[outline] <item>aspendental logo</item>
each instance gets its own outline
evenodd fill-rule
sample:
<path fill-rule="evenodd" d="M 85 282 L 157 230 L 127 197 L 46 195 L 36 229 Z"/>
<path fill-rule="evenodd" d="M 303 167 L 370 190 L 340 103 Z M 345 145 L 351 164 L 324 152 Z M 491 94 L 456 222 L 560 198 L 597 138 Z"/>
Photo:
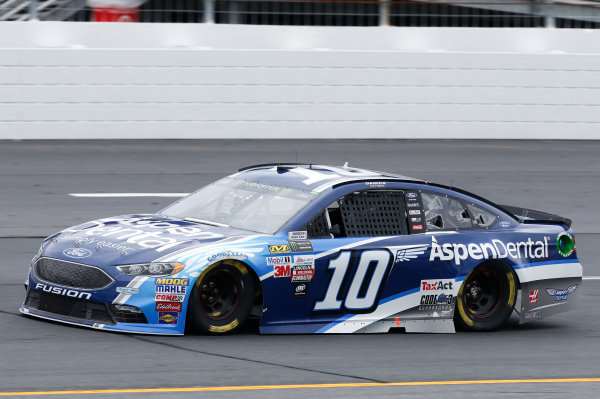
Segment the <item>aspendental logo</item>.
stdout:
<path fill-rule="evenodd" d="M 445 243 L 441 245 L 437 242 L 436 238 L 432 236 L 432 246 L 430 256 L 430 261 L 438 260 L 449 261 L 453 260 L 456 265 L 460 265 L 462 261 L 470 258 L 475 260 L 488 259 L 500 259 L 510 257 L 516 259 L 525 258 L 534 259 L 548 258 L 548 240 L 546 236 L 543 241 L 534 241 L 529 238 L 525 241 L 513 242 L 505 243 L 497 239 L 492 239 L 490 243 L 478 243 L 461 244 Z"/>

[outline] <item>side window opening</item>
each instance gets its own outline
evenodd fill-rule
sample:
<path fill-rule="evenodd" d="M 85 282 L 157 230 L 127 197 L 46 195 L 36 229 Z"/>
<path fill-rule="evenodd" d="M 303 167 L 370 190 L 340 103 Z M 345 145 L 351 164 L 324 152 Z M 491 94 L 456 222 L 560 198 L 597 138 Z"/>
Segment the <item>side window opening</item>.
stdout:
<path fill-rule="evenodd" d="M 328 220 L 327 211 L 325 210 L 315 217 L 307 224 L 305 229 L 307 232 L 309 238 L 331 238 L 330 227 L 331 226 Z"/>
<path fill-rule="evenodd" d="M 472 204 L 467 204 L 467 208 L 474 221 L 479 227 L 486 228 L 490 227 L 498 220 L 499 216 L 492 213 L 483 209 Z"/>
<path fill-rule="evenodd" d="M 498 216 L 477 206 L 446 195 L 423 192 L 421 193 L 423 204 L 425 217 L 428 230 L 447 230 L 489 228 L 498 218 Z"/>
<path fill-rule="evenodd" d="M 310 238 L 324 238 L 376 236 L 399 235 L 407 234 L 406 215 L 403 190 L 377 190 L 375 191 L 364 191 L 351 193 L 335 201 L 307 224 L 306 229 Z"/>

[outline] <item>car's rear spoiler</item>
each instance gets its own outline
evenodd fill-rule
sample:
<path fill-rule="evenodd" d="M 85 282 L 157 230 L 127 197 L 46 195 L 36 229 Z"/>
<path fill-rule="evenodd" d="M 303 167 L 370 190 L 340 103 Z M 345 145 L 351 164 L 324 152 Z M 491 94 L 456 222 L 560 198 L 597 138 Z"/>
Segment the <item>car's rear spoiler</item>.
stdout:
<path fill-rule="evenodd" d="M 539 211 L 524 208 L 502 205 L 500 207 L 511 214 L 522 223 L 535 224 L 559 224 L 570 228 L 572 220 L 567 218 Z"/>

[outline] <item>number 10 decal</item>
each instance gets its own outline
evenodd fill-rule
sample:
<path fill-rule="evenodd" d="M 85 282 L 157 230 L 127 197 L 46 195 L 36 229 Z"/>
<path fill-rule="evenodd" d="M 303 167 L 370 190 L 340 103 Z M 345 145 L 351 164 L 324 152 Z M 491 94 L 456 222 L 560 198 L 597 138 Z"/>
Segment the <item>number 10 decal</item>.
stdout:
<path fill-rule="evenodd" d="M 333 271 L 326 293 L 323 299 L 315 302 L 313 311 L 339 311 L 342 307 L 350 313 L 367 313 L 373 311 L 383 288 L 384 279 L 388 275 L 392 259 L 390 251 L 381 249 L 382 250 L 369 250 L 361 252 L 354 274 L 347 273 L 352 259 L 350 251 L 342 251 L 337 258 L 330 260 L 328 269 Z M 344 279 L 351 280 L 350 285 L 345 294 L 340 292 Z"/>

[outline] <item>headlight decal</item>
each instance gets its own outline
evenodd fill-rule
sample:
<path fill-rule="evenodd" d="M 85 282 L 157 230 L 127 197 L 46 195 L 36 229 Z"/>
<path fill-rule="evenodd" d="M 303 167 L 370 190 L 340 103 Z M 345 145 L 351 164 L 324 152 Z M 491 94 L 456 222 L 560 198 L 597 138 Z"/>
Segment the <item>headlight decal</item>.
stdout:
<path fill-rule="evenodd" d="M 156 262 L 146 264 L 122 265 L 116 267 L 120 272 L 126 275 L 133 276 L 152 276 L 152 277 L 173 275 L 178 273 L 185 268 L 185 264 L 176 262 L 172 263 Z"/>

